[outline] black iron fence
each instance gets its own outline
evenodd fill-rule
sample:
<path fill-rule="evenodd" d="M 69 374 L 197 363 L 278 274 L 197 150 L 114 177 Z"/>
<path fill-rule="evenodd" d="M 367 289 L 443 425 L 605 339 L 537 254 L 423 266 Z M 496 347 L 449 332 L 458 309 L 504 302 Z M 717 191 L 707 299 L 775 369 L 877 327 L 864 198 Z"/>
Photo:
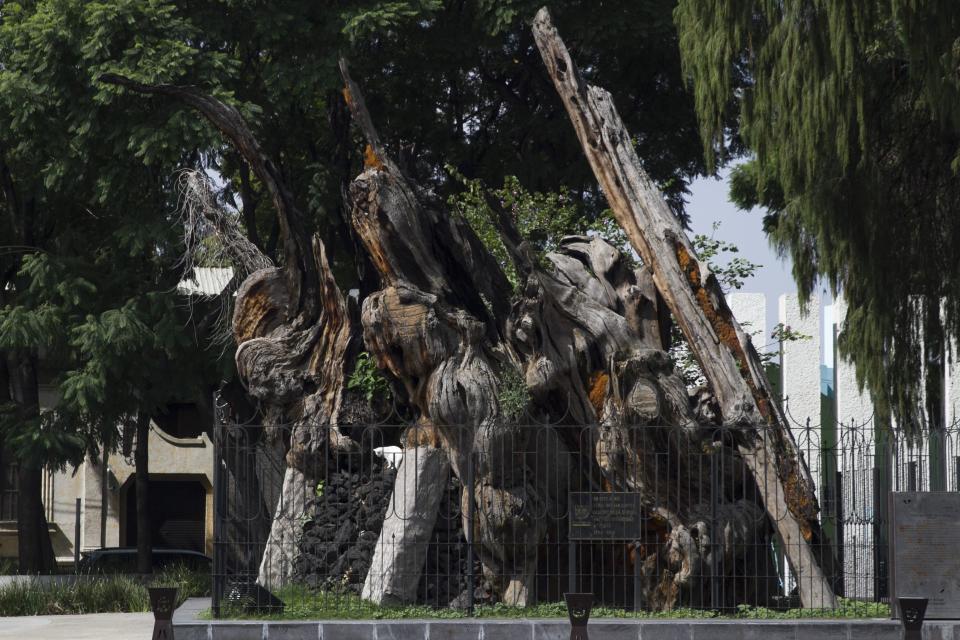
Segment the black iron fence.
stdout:
<path fill-rule="evenodd" d="M 960 484 L 960 451 L 953 426 L 939 435 L 911 437 L 872 425 L 797 426 L 792 433 L 802 462 L 792 482 L 811 482 L 819 505 L 818 528 L 803 544 L 811 546 L 837 597 L 801 602 L 805 576 L 777 532 L 776 520 L 787 516 L 778 506 L 765 504 L 764 474 L 744 463 L 742 452 L 743 431 L 715 427 L 627 425 L 524 425 L 436 428 L 413 424 L 264 426 L 221 423 L 216 426 L 214 601 L 215 616 L 226 606 L 280 606 L 312 610 L 318 618 L 336 610 L 415 605 L 468 611 L 491 605 L 524 607 L 562 601 L 564 592 L 592 591 L 598 604 L 631 612 L 686 608 L 728 611 L 747 605 L 772 608 L 832 608 L 887 600 L 887 493 L 915 489 L 957 490 Z"/>

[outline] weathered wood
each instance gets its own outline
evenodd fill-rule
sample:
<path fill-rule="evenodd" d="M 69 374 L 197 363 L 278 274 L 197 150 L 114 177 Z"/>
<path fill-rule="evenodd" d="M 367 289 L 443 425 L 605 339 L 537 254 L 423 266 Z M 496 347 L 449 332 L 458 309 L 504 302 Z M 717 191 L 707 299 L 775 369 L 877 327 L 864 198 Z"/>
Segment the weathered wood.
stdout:
<path fill-rule="evenodd" d="M 190 86 L 168 85 L 147 85 L 116 74 L 102 74 L 99 81 L 125 87 L 138 93 L 163 95 L 174 98 L 196 109 L 223 133 L 249 165 L 270 195 L 278 215 L 285 260 L 284 272 L 291 297 L 295 304 L 289 311 L 302 313 L 301 324 L 308 324 L 315 319 L 320 298 L 317 293 L 318 282 L 317 269 L 311 249 L 309 236 L 305 230 L 304 217 L 297 205 L 278 168 L 266 154 L 239 112 L 233 107 Z"/>
<path fill-rule="evenodd" d="M 515 604 L 526 603 L 532 580 L 531 569 L 537 544 L 544 537 L 548 523 L 537 519 L 535 505 L 541 500 L 541 489 L 526 482 L 522 452 L 525 432 L 504 415 L 499 400 L 499 384 L 503 370 L 519 367 L 517 358 L 504 334 L 510 307 L 510 285 L 499 266 L 464 219 L 450 215 L 418 194 L 388 155 L 369 117 L 362 94 L 341 62 L 347 102 L 368 143 L 365 170 L 350 184 L 351 222 L 379 274 L 382 288 L 364 299 L 362 315 L 365 343 L 381 367 L 403 382 L 411 402 L 421 412 L 418 439 L 425 433 L 436 433 L 435 443 L 448 451 L 454 471 L 464 481 L 469 460 L 475 466 L 474 485 L 465 489 L 474 493 L 478 507 L 477 522 L 465 521 L 465 527 L 476 527 L 480 555 L 491 580 L 497 583 L 497 590 Z"/>
<path fill-rule="evenodd" d="M 636 270 L 623 255 L 600 237 L 569 237 L 543 261 L 536 260 L 498 201 L 487 199 L 522 284 L 518 291 L 509 292 L 500 269 L 460 219 L 424 202 L 390 161 L 367 113 L 359 90 L 345 73 L 350 104 L 369 141 L 367 169 L 352 183 L 353 223 L 378 268 L 384 288 L 364 300 L 363 320 L 367 347 L 407 388 L 426 425 L 437 429 L 462 481 L 465 461 L 474 460 L 477 518 L 471 522 L 484 570 L 501 599 L 518 605 L 529 601 L 535 563 L 545 532 L 562 528 L 555 514 L 565 511 L 568 490 L 626 490 L 640 492 L 644 507 L 659 523 L 641 558 L 642 603 L 662 610 L 711 592 L 704 585 L 717 578 L 711 554 L 717 550 L 741 561 L 758 542 L 762 548 L 769 527 L 758 504 L 747 499 L 725 504 L 718 522 L 704 520 L 711 481 L 701 473 L 705 446 L 711 447 L 712 429 L 697 424 L 691 399 L 663 348 L 663 324 L 648 270 Z M 511 416 L 500 403 L 505 367 L 519 367 L 530 398 L 526 416 Z M 546 422 L 572 425 L 532 429 L 516 423 L 534 414 Z M 721 444 L 717 455 L 733 460 L 736 451 Z M 648 430 L 623 426 L 656 425 Z M 514 300 L 507 313 L 505 300 Z"/>
<path fill-rule="evenodd" d="M 775 401 L 753 345 L 728 308 L 718 283 L 705 264 L 698 261 L 686 234 L 643 169 L 627 131 L 608 92 L 585 83 L 553 24 L 545 7 L 539 11 L 532 26 L 536 43 L 589 161 L 619 224 L 625 231 L 633 247 L 652 271 L 654 283 L 674 316 L 713 389 L 725 424 L 742 426 L 738 447 L 760 488 L 766 509 L 783 539 L 786 552 L 800 580 L 801 600 L 806 607 L 833 607 L 836 603 L 831 582 L 812 546 L 821 539 L 812 479 L 797 449 L 788 426 Z"/>
<path fill-rule="evenodd" d="M 358 395 L 347 393 L 346 380 L 360 346 L 360 331 L 355 316 L 334 279 L 322 241 L 305 233 L 304 218 L 281 174 L 238 111 L 231 106 L 190 86 L 146 85 L 120 76 L 107 74 L 99 79 L 142 93 L 167 96 L 193 107 L 219 129 L 251 168 L 271 197 L 277 214 L 284 250 L 284 266 L 258 269 L 244 281 L 238 291 L 233 316 L 233 332 L 237 347 L 235 358 L 238 375 L 248 394 L 258 401 L 266 424 L 290 426 L 290 441 L 286 456 L 288 468 L 275 512 L 261 570 L 261 584 L 282 585 L 293 565 L 286 549 L 317 477 L 325 473 L 327 463 L 359 450 L 357 444 L 339 429 L 341 415 L 361 415 L 363 411 L 344 410 L 345 405 L 362 403 Z"/>
<path fill-rule="evenodd" d="M 276 590 L 286 585 L 294 567 L 302 526 L 301 518 L 306 512 L 308 499 L 311 494 L 312 480 L 294 466 L 288 466 L 284 474 L 283 483 L 280 497 L 274 512 L 269 536 L 263 552 L 258 573 L 257 583 L 270 590 Z"/>
<path fill-rule="evenodd" d="M 713 397 L 688 394 L 664 349 L 669 327 L 651 268 L 637 269 L 610 244 L 597 237 L 569 237 L 544 260 L 536 258 L 497 201 L 490 204 L 521 281 L 517 291 L 465 220 L 447 212 L 427 193 L 418 190 L 392 161 L 367 112 L 361 94 L 342 65 L 348 105 L 368 141 L 364 170 L 348 187 L 350 223 L 377 273 L 380 289 L 364 298 L 360 318 L 335 285 L 322 243 L 286 242 L 297 254 L 281 268 L 263 268 L 248 276 L 238 291 L 233 324 L 239 378 L 269 424 L 293 423 L 285 474 L 261 568 L 261 584 L 282 585 L 293 563 L 291 542 L 316 478 L 333 459 L 345 458 L 359 446 L 339 428 L 363 413 L 345 387 L 362 324 L 366 346 L 382 369 L 401 382 L 420 422 L 406 436 L 407 447 L 443 447 L 463 484 L 464 516 L 494 596 L 516 605 L 532 601 L 536 566 L 551 532 L 562 532 L 568 490 L 636 490 L 653 525 L 632 560 L 640 565 L 642 603 L 649 608 L 662 609 L 697 601 L 713 580 L 727 580 L 723 591 L 734 594 L 736 582 L 727 572 L 769 545 L 769 523 L 758 514 L 757 490 L 746 485 L 736 470 L 746 463 L 731 443 L 715 441 L 712 426 L 702 424 Z M 298 216 L 288 190 L 266 161 L 246 158 L 260 148 L 241 118 L 189 88 L 151 88 L 125 83 L 132 88 L 169 95 L 191 104 L 220 126 L 261 180 L 273 180 L 278 217 Z M 716 521 L 710 515 L 711 479 L 701 473 L 705 455 L 716 456 L 729 476 Z M 522 407 L 504 405 L 504 392 L 528 392 Z M 315 277 L 300 272 L 302 259 L 313 261 Z M 478 506 L 473 520 L 467 518 L 470 495 Z M 719 574 L 714 560 L 718 552 L 728 560 Z M 558 427 L 523 425 L 531 417 Z M 558 573 L 546 592 L 557 599 Z M 767 575 L 763 567 L 748 570 L 746 575 Z M 309 287 L 316 299 L 308 304 L 303 295 Z M 473 485 L 468 484 L 467 462 L 473 467 Z M 294 233 L 297 225 L 286 223 L 284 233 Z"/>

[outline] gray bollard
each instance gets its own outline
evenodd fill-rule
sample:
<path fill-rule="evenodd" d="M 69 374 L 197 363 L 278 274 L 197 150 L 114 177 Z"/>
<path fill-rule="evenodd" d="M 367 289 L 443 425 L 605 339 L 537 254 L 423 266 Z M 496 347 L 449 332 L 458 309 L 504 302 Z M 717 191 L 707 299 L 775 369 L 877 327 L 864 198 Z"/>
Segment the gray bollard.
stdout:
<path fill-rule="evenodd" d="M 155 619 L 155 623 L 152 640 L 174 640 L 174 632 L 172 624 L 172 619 L 176 602 L 177 588 L 151 587 L 148 590 L 151 606 Z"/>
<path fill-rule="evenodd" d="M 564 595 L 568 610 L 568 614 L 571 624 L 571 631 L 570 640 L 589 640 L 587 626 L 593 603 L 593 593 L 565 593 Z"/>

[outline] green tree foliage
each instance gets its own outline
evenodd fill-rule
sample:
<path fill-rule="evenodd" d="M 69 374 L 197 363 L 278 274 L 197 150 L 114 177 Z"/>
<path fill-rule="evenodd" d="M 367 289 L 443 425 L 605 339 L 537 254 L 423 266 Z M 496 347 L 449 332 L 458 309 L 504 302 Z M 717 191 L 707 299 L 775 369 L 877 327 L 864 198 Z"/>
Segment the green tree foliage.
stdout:
<path fill-rule="evenodd" d="M 357 357 L 354 369 L 347 381 L 347 388 L 362 394 L 368 403 L 372 403 L 377 398 L 388 399 L 391 393 L 389 383 L 383 375 L 377 368 L 375 362 L 368 352 L 362 352 Z"/>
<path fill-rule="evenodd" d="M 721 3 L 706 0 L 681 0 L 675 14 L 685 71 L 692 78 L 703 140 L 710 158 L 723 151 L 730 138 L 726 122 L 738 117 L 740 137 L 755 159 L 734 173 L 732 195 L 742 207 L 766 207 L 765 225 L 776 249 L 792 258 L 795 278 L 803 298 L 810 297 L 822 277 L 845 296 L 849 309 L 838 347 L 855 363 L 859 382 L 871 390 L 880 415 L 894 415 L 903 426 L 916 425 L 921 419 L 924 341 L 932 354 L 960 329 L 960 265 L 954 257 L 960 247 L 960 185 L 955 174 L 960 146 L 960 114 L 958 60 L 960 49 L 960 5 L 945 0 L 920 3 L 909 0 L 835 2 L 800 0 Z"/>
<path fill-rule="evenodd" d="M 746 280 L 755 274 L 762 266 L 738 255 L 739 247 L 734 243 L 715 238 L 715 233 L 710 235 L 702 234 L 696 234 L 692 242 L 699 259 L 706 262 L 710 270 L 717 278 L 724 292 L 741 289 Z M 721 222 L 715 221 L 711 226 L 714 233 L 721 227 Z"/>
<path fill-rule="evenodd" d="M 465 175 L 492 186 L 501 184 L 505 175 L 516 176 L 522 185 L 534 192 L 554 192 L 563 187 L 574 193 L 576 206 L 599 213 L 605 205 L 534 44 L 528 24 L 543 2 L 528 0 L 483 0 L 476 2 L 421 2 L 424 11 L 418 19 L 353 40 L 350 49 L 356 77 L 369 78 L 367 96 L 372 113 L 420 183 L 446 184 L 440 168 L 449 163 Z M 549 6 L 560 30 L 577 53 L 578 62 L 590 80 L 610 90 L 634 139 L 646 169 L 663 190 L 674 211 L 681 215 L 689 178 L 707 170 L 699 147 L 691 97 L 681 78 L 676 34 L 671 13 L 676 0 L 621 0 L 599 4 L 580 0 L 561 0 Z"/>
<path fill-rule="evenodd" d="M 557 247 L 560 240 L 567 235 L 600 234 L 628 255 L 633 255 L 625 234 L 620 228 L 607 208 L 594 215 L 577 209 L 572 195 L 567 191 L 543 193 L 530 191 L 522 186 L 516 176 L 505 176 L 502 188 L 488 189 L 480 179 L 467 179 L 451 167 L 447 168 L 464 189 L 448 197 L 448 203 L 453 211 L 464 217 L 500 264 L 514 288 L 519 286 L 515 268 L 509 257 L 494 221 L 495 217 L 486 200 L 486 192 L 496 199 L 511 218 L 523 238 L 540 258 Z"/>
<path fill-rule="evenodd" d="M 55 0 L 3 4 L 0 15 L 0 229 L 4 230 L 0 262 L 0 353 L 20 375 L 10 403 L 3 388 L 2 446 L 23 465 L 34 468 L 75 463 L 86 453 L 117 447 L 119 425 L 141 411 L 150 415 L 185 390 L 199 390 L 215 358 L 195 356 L 195 330 L 175 292 L 179 240 L 174 215 L 173 171 L 210 147 L 216 137 L 194 118 L 170 109 L 155 110 L 95 81 L 100 72 L 119 69 L 152 82 L 171 80 L 186 69 L 213 76 L 224 71 L 227 60 L 220 54 L 198 55 L 185 43 L 200 36 L 171 6 L 158 2 L 95 3 Z M 46 526 L 27 530 L 23 509 L 41 515 L 39 487 L 20 485 L 20 554 L 39 543 Z M 37 362 L 61 393 L 52 411 L 39 411 Z M 21 570 L 48 570 L 34 553 Z"/>

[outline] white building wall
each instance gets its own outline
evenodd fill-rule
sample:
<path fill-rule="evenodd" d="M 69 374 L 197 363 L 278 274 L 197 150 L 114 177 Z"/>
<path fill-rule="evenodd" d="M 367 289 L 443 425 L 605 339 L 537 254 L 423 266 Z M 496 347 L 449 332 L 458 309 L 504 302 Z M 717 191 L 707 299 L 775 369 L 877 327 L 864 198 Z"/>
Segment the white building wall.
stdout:
<path fill-rule="evenodd" d="M 873 596 L 875 578 L 874 557 L 874 504 L 873 497 L 874 471 L 874 408 L 868 394 L 862 394 L 857 383 L 854 365 L 838 353 L 835 363 L 838 458 L 838 464 L 842 479 L 843 543 L 844 586 L 846 595 L 854 597 L 869 598 Z M 846 302 L 841 296 L 834 303 L 833 316 L 838 335 L 842 332 L 847 310 Z"/>
<path fill-rule="evenodd" d="M 799 340 L 784 342 L 782 347 L 781 374 L 784 395 L 783 406 L 795 439 L 816 484 L 820 484 L 820 411 L 821 407 L 820 370 L 821 359 L 820 304 L 819 299 L 811 300 L 807 307 L 807 314 L 802 313 L 797 294 L 787 294 L 779 297 L 779 322 L 792 331 L 807 336 Z"/>
<path fill-rule="evenodd" d="M 733 314 L 746 333 L 750 335 L 754 346 L 758 351 L 762 351 L 767 347 L 766 314 L 766 296 L 761 293 L 751 293 L 735 292 L 727 295 L 727 302 Z"/>

